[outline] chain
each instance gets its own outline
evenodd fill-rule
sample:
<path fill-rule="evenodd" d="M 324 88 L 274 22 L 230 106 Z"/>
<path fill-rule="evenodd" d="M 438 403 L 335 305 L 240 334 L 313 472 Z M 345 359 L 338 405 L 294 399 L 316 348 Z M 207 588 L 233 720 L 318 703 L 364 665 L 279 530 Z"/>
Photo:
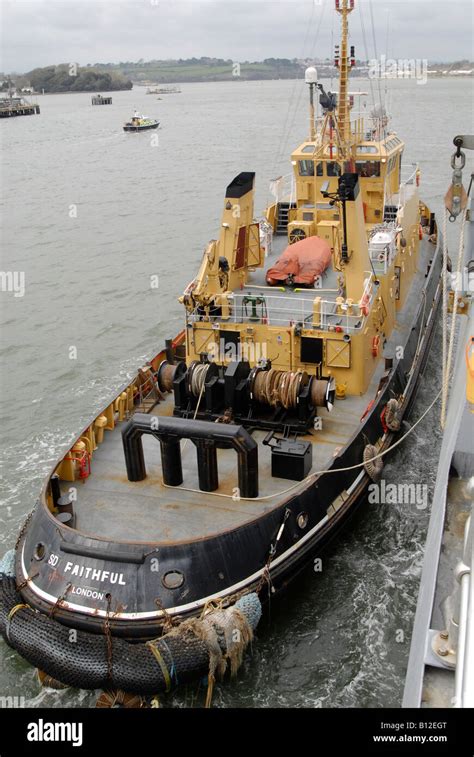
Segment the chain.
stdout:
<path fill-rule="evenodd" d="M 15 551 L 17 550 L 24 534 L 29 524 L 36 509 L 37 501 L 34 507 L 31 511 L 27 516 L 21 528 L 16 541 L 15 546 Z"/>
<path fill-rule="evenodd" d="M 39 575 L 39 570 L 35 570 L 37 571 L 33 573 L 32 574 L 27 576 L 27 577 L 24 581 L 19 584 L 16 585 L 16 588 L 19 593 L 23 588 L 25 588 L 30 581 L 34 578 Z"/>
<path fill-rule="evenodd" d="M 52 618 L 57 610 L 60 606 L 65 600 L 68 594 L 72 587 L 72 583 L 68 583 L 62 595 L 59 596 L 56 601 L 49 614 L 49 617 Z"/>
<path fill-rule="evenodd" d="M 269 552 L 265 566 L 263 570 L 261 578 L 256 587 L 255 591 L 258 595 L 266 582 L 271 587 L 270 565 L 275 555 L 287 521 L 291 513 L 290 509 L 286 507 L 283 519 L 275 539 L 270 546 Z"/>
<path fill-rule="evenodd" d="M 176 625 L 179 624 L 179 620 L 173 618 L 173 617 L 164 607 L 160 599 L 157 596 L 154 601 L 158 609 L 162 612 L 164 620 L 163 625 L 163 632 L 165 633 L 167 632 Z"/>

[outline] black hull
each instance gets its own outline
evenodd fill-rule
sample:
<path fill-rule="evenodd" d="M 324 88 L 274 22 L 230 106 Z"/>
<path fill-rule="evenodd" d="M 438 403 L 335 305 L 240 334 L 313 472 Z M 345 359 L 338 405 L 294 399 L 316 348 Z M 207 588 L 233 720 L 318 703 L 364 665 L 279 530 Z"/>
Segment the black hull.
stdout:
<path fill-rule="evenodd" d="M 381 414 L 388 400 L 395 395 L 403 397 L 403 418 L 407 417 L 411 409 L 419 379 L 426 362 L 435 326 L 440 296 L 441 253 L 438 245 L 427 268 L 424 281 L 425 298 L 418 297 L 401 360 L 390 356 L 384 383 L 376 400 L 358 429 L 328 469 L 341 472 L 321 476 L 315 481 L 306 484 L 279 507 L 240 527 L 205 539 L 173 544 L 113 543 L 90 537 L 61 526 L 43 504 L 38 505 L 18 544 L 16 555 L 16 574 L 23 601 L 47 614 L 58 599 L 54 612 L 55 618 L 66 626 L 102 634 L 108 600 L 110 604 L 110 626 L 114 636 L 140 640 L 156 637 L 162 629 L 164 615 L 158 607 L 181 619 L 201 614 L 205 603 L 219 596 L 230 603 L 242 593 L 261 590 L 262 602 L 268 593 L 262 574 L 268 565 L 269 554 L 284 521 L 285 525 L 270 563 L 271 583 L 276 592 L 281 591 L 305 567 L 346 524 L 363 502 L 370 479 L 364 469 L 340 470 L 361 464 L 365 445 L 383 438 L 382 449 L 388 449 L 394 441 L 394 434 L 384 430 Z M 97 589 L 88 597 L 76 590 L 81 583 L 78 571 L 93 570 Z M 165 572 L 180 570 L 185 576 L 184 585 L 176 589 L 166 589 L 161 580 Z M 46 556 L 41 561 L 34 558 L 38 543 L 46 545 Z M 309 515 L 304 531 L 298 526 L 297 517 L 302 511 Z M 343 495 L 331 517 L 327 517 L 327 508 Z"/>

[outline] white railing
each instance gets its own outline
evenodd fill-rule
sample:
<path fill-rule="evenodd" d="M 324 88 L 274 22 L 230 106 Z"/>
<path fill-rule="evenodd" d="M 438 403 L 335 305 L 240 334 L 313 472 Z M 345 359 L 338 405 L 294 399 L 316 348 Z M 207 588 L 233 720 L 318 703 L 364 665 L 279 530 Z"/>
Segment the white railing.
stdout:
<path fill-rule="evenodd" d="M 227 298 L 229 306 L 229 319 L 225 319 L 224 323 L 251 323 L 282 327 L 289 327 L 299 324 L 305 329 L 312 329 L 324 331 L 333 331 L 337 328 L 347 333 L 359 331 L 363 327 L 373 299 L 373 288 L 372 273 L 368 271 L 361 300 L 350 305 L 345 302 L 338 303 L 333 299 L 321 299 L 319 292 L 332 291 L 323 289 L 303 290 L 309 294 L 303 297 L 289 294 L 276 294 L 274 287 L 253 287 L 255 294 L 243 291 L 230 294 Z M 221 316 L 206 316 L 196 308 L 189 316 L 189 322 L 205 321 L 218 324 L 223 320 Z M 319 302 L 315 303 L 315 298 L 319 298 Z"/>
<path fill-rule="evenodd" d="M 417 163 L 402 163 L 401 167 L 400 180 L 400 185 L 410 185 L 415 183 L 416 179 L 416 174 L 418 170 L 419 166 Z"/>
<path fill-rule="evenodd" d="M 455 676 L 455 686 L 454 707 L 459 708 L 474 708 L 474 583 L 472 579 L 472 569 L 474 562 L 474 554 L 473 523 L 471 515 L 466 522 L 462 563 L 458 565 L 456 573 L 460 586 L 460 598 L 457 653 Z"/>
<path fill-rule="evenodd" d="M 407 187 L 413 187 L 416 183 L 416 176 L 420 166 L 416 163 L 402 163 L 400 174 L 400 183 L 398 192 L 397 211 L 399 211 L 404 205 L 411 192 Z M 387 196 L 387 192 L 385 191 L 384 204 L 390 204 L 390 196 Z"/>
<path fill-rule="evenodd" d="M 296 203 L 296 187 L 295 178 L 293 173 L 290 173 L 283 176 L 278 177 L 270 182 L 270 193 L 277 203 L 283 201 L 287 201 L 291 203 Z"/>

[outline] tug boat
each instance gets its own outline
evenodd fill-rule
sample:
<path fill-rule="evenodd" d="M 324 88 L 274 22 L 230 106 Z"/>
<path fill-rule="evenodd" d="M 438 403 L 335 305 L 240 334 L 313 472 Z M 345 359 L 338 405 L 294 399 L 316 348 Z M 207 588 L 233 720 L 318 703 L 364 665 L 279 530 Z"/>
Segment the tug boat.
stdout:
<path fill-rule="evenodd" d="M 207 674 L 211 683 L 229 659 L 234 673 L 261 615 L 261 604 L 281 590 L 322 551 L 365 501 L 366 487 L 380 476 L 384 457 L 399 438 L 401 423 L 408 418 L 431 344 L 440 297 L 442 257 L 435 215 L 419 197 L 419 169 L 402 163 L 404 142 L 389 129 L 386 111 L 374 109 L 370 124 L 352 116 L 354 97 L 348 94 L 348 77 L 356 56 L 348 44 L 348 19 L 354 0 L 335 0 L 343 29 L 336 59 L 339 70 L 339 93 L 326 92 L 312 66 L 308 70 L 310 133 L 291 155 L 292 175 L 288 193 L 283 178 L 272 181 L 273 198 L 261 219 L 254 218 L 254 172 L 242 171 L 226 187 L 218 238 L 207 243 L 198 273 L 183 292 L 184 329 L 160 349 L 90 422 L 45 480 L 39 500 L 23 526 L 15 548 L 0 566 L 0 629 L 8 643 L 45 674 L 65 684 L 148 695 Z M 77 635 L 75 645 L 68 642 L 72 628 Z"/>
<path fill-rule="evenodd" d="M 155 119 L 151 119 L 143 115 L 138 114 L 136 110 L 133 116 L 130 121 L 124 124 L 123 129 L 126 132 L 139 132 L 158 128 L 160 122 Z"/>

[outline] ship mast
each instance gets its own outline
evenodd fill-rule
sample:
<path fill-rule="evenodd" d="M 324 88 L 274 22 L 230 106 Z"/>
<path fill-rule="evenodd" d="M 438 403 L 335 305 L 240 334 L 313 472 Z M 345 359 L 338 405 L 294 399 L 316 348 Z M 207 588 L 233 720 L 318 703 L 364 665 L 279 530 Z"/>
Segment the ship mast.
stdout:
<path fill-rule="evenodd" d="M 351 47 L 351 57 L 349 61 L 348 52 L 348 15 L 354 8 L 354 0 L 335 0 L 336 11 L 341 15 L 342 27 L 341 32 L 340 55 L 336 47 L 335 63 L 339 68 L 340 73 L 339 82 L 339 92 L 337 108 L 337 119 L 338 123 L 339 137 L 343 147 L 344 154 L 347 155 L 350 143 L 350 120 L 348 96 L 348 83 L 349 69 L 355 64 L 354 49 Z"/>

